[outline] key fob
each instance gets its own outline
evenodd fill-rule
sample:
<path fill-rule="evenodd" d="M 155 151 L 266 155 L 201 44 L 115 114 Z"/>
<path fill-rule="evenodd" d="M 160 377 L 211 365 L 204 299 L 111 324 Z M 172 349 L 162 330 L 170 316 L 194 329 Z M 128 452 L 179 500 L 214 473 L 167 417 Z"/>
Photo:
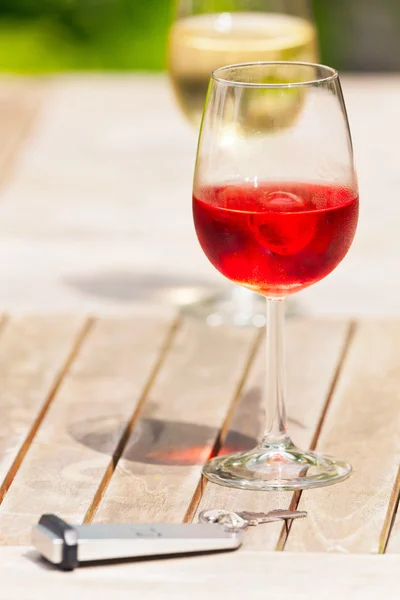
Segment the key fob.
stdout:
<path fill-rule="evenodd" d="M 103 524 L 71 525 L 54 515 L 43 515 L 32 531 L 32 543 L 39 553 L 53 564 L 64 570 L 73 570 L 82 563 L 141 557 L 151 557 L 235 550 L 242 544 L 243 531 L 231 531 L 218 524 L 203 523 L 187 524 Z"/>

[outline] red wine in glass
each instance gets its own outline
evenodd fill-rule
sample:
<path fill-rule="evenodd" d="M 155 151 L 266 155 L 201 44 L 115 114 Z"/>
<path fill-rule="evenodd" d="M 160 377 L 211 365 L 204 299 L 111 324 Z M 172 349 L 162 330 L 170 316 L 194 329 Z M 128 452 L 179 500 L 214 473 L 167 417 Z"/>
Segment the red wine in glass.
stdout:
<path fill-rule="evenodd" d="M 300 290 L 322 279 L 333 270 L 344 257 L 350 248 L 356 229 L 358 218 L 358 197 L 352 189 L 341 186 L 314 184 L 315 183 L 258 182 L 257 186 L 249 184 L 240 184 L 203 187 L 196 190 L 193 199 L 194 221 L 197 235 L 204 252 L 214 266 L 230 280 L 269 297 L 283 297 Z"/>

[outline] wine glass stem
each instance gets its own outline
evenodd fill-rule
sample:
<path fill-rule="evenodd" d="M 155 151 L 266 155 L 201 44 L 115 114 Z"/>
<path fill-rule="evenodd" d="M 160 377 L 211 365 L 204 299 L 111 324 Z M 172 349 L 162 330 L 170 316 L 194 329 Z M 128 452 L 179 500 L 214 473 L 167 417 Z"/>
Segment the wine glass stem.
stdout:
<path fill-rule="evenodd" d="M 262 446 L 266 446 L 286 444 L 290 441 L 286 433 L 287 428 L 285 403 L 286 391 L 285 355 L 284 332 L 285 311 L 284 299 L 267 299 L 266 356 L 266 378 L 265 391 L 266 413 L 266 425 L 264 437 L 261 443 Z"/>

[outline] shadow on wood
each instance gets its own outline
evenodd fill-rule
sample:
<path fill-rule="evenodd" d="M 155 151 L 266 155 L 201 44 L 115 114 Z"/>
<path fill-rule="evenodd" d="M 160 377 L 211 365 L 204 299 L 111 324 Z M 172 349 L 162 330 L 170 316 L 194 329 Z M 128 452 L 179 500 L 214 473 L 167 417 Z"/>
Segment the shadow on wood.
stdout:
<path fill-rule="evenodd" d="M 217 292 L 216 286 L 208 281 L 183 276 L 165 275 L 161 273 L 145 274 L 122 272 L 118 273 L 112 272 L 92 274 L 81 277 L 66 279 L 66 283 L 85 295 L 116 300 L 124 302 L 156 300 L 170 302 L 175 305 L 185 304 L 202 300 Z"/>
<path fill-rule="evenodd" d="M 204 441 L 215 436 L 215 430 L 208 426 L 174 421 L 164 421 L 156 419 L 141 419 L 130 438 L 124 453 L 125 460 L 149 464 L 182 466 L 204 464 Z M 116 436 L 121 436 L 123 432 L 123 425 L 116 419 L 93 419 L 79 422 L 71 426 L 69 432 L 79 442 L 99 452 L 112 455 Z M 247 450 L 253 447 L 256 443 L 255 438 L 232 430 L 224 447 L 224 453 Z"/>

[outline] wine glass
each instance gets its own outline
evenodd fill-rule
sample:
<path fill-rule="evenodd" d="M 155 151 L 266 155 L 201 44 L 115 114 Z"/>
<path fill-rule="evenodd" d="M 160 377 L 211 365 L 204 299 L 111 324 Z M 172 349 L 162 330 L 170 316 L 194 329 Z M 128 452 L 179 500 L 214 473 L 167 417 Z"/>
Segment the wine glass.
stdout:
<path fill-rule="evenodd" d="M 176 17 L 170 29 L 168 55 L 168 68 L 176 97 L 183 112 L 196 130 L 199 128 L 209 79 L 213 70 L 224 65 L 255 60 L 318 61 L 317 36 L 309 0 L 179 0 L 177 4 Z M 207 322 L 217 325 L 223 322 L 232 322 L 238 325 L 265 325 L 264 307 L 257 296 L 243 288 L 232 286 L 225 294 L 211 296 L 204 302 L 204 295 L 199 297 L 199 302 L 186 305 L 185 312 L 206 318 Z"/>
<path fill-rule="evenodd" d="M 234 487 L 259 490 L 300 489 L 328 485 L 347 478 L 352 467 L 341 460 L 297 448 L 287 434 L 285 406 L 284 323 L 284 298 L 326 277 L 342 260 L 351 246 L 358 222 L 358 190 L 349 128 L 338 73 L 330 67 L 308 63 L 284 62 L 261 62 L 227 66 L 214 71 L 209 86 L 199 141 L 193 192 L 193 216 L 199 242 L 208 259 L 225 277 L 265 297 L 267 301 L 266 427 L 263 441 L 251 451 L 214 458 L 205 465 L 204 474 L 213 482 Z"/>

